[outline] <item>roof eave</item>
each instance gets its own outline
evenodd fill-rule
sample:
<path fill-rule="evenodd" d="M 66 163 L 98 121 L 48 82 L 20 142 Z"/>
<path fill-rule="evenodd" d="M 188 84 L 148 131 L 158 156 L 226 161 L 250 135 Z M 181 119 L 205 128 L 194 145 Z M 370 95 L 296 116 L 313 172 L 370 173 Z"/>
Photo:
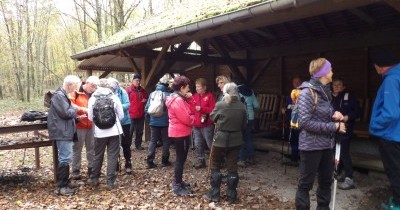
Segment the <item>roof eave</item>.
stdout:
<path fill-rule="evenodd" d="M 239 21 L 243 19 L 252 18 L 257 16 L 288 9 L 291 8 L 301 6 L 315 2 L 319 1 L 321 0 L 276 0 L 274 1 L 269 1 L 258 4 L 239 10 L 229 13 L 209 18 L 196 22 L 166 30 L 157 32 L 139 37 L 133 39 L 87 51 L 82 52 L 71 56 L 72 59 L 77 60 L 81 60 L 100 55 L 104 53 L 138 45 L 147 43 L 152 42 L 157 40 L 166 39 L 176 36 L 193 33 L 197 31 L 202 30 L 208 29 L 220 26 L 226 23 Z"/>

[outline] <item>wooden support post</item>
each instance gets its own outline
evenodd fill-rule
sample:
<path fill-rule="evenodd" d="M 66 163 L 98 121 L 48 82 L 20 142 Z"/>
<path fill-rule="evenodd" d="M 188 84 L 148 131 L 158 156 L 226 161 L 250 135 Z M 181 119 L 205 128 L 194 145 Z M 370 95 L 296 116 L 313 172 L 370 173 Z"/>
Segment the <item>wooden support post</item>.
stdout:
<path fill-rule="evenodd" d="M 54 178 L 54 182 L 57 183 L 57 175 L 58 159 L 58 150 L 57 148 L 56 141 L 52 141 L 53 158 L 53 168 Z"/>
<path fill-rule="evenodd" d="M 40 160 L 39 147 L 35 147 L 34 150 L 35 148 L 35 159 L 36 169 L 39 169 L 40 167 Z"/>

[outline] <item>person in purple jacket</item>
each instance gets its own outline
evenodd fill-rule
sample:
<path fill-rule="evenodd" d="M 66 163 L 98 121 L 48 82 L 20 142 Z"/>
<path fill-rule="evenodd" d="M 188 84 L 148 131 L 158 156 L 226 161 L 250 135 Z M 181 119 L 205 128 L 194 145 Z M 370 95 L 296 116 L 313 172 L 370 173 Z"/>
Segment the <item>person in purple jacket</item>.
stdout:
<path fill-rule="evenodd" d="M 310 209 L 310 199 L 309 192 L 312 188 L 315 177 L 318 173 L 317 206 L 317 210 L 328 209 L 331 199 L 331 187 L 334 168 L 333 149 L 335 142 L 335 136 L 337 132 L 344 133 L 346 132 L 345 124 L 341 122 L 344 118 L 340 112 L 335 111 L 331 104 L 332 96 L 330 86 L 333 74 L 331 64 L 326 58 L 318 58 L 311 61 L 309 68 L 311 79 L 300 86 L 301 92 L 297 102 L 299 117 L 299 125 L 301 130 L 299 136 L 300 166 L 300 175 L 295 200 L 296 209 L 301 210 Z"/>

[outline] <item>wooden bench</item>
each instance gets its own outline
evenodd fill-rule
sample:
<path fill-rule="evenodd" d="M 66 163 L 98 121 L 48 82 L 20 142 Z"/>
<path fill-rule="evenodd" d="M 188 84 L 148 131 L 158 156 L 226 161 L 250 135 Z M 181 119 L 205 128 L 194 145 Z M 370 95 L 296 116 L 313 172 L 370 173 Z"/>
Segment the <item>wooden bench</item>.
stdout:
<path fill-rule="evenodd" d="M 282 102 L 282 98 L 284 98 L 276 94 L 257 94 L 257 99 L 260 105 L 260 109 L 255 113 L 255 128 L 257 131 L 264 130 L 262 131 L 267 131 L 271 130 L 271 125 L 275 124 L 277 123 L 280 111 L 279 112 Z"/>
<path fill-rule="evenodd" d="M 357 118 L 355 125 L 353 133 L 356 137 L 363 138 L 369 138 L 370 135 L 368 130 L 370 117 L 371 111 L 370 100 L 366 98 L 367 99 L 358 99 L 359 103 L 360 106 L 362 111 L 361 116 L 358 120 Z"/>

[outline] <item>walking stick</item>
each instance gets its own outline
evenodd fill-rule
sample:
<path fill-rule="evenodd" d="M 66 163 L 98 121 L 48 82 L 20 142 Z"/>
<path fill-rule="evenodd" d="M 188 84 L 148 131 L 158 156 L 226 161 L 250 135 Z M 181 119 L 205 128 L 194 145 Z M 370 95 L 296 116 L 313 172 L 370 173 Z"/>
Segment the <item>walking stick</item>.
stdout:
<path fill-rule="evenodd" d="M 335 160 L 335 174 L 337 174 L 338 167 L 340 159 L 340 151 L 341 147 L 340 142 L 338 142 L 336 143 Z M 333 195 L 332 210 L 335 210 L 336 192 L 337 188 L 337 178 L 338 177 L 334 176 L 334 180 Z"/>
<path fill-rule="evenodd" d="M 282 134 L 281 138 L 282 142 L 281 149 L 281 159 L 282 163 L 284 159 L 284 153 L 283 155 L 284 149 L 284 145 L 285 129 L 285 113 L 282 113 Z"/>

